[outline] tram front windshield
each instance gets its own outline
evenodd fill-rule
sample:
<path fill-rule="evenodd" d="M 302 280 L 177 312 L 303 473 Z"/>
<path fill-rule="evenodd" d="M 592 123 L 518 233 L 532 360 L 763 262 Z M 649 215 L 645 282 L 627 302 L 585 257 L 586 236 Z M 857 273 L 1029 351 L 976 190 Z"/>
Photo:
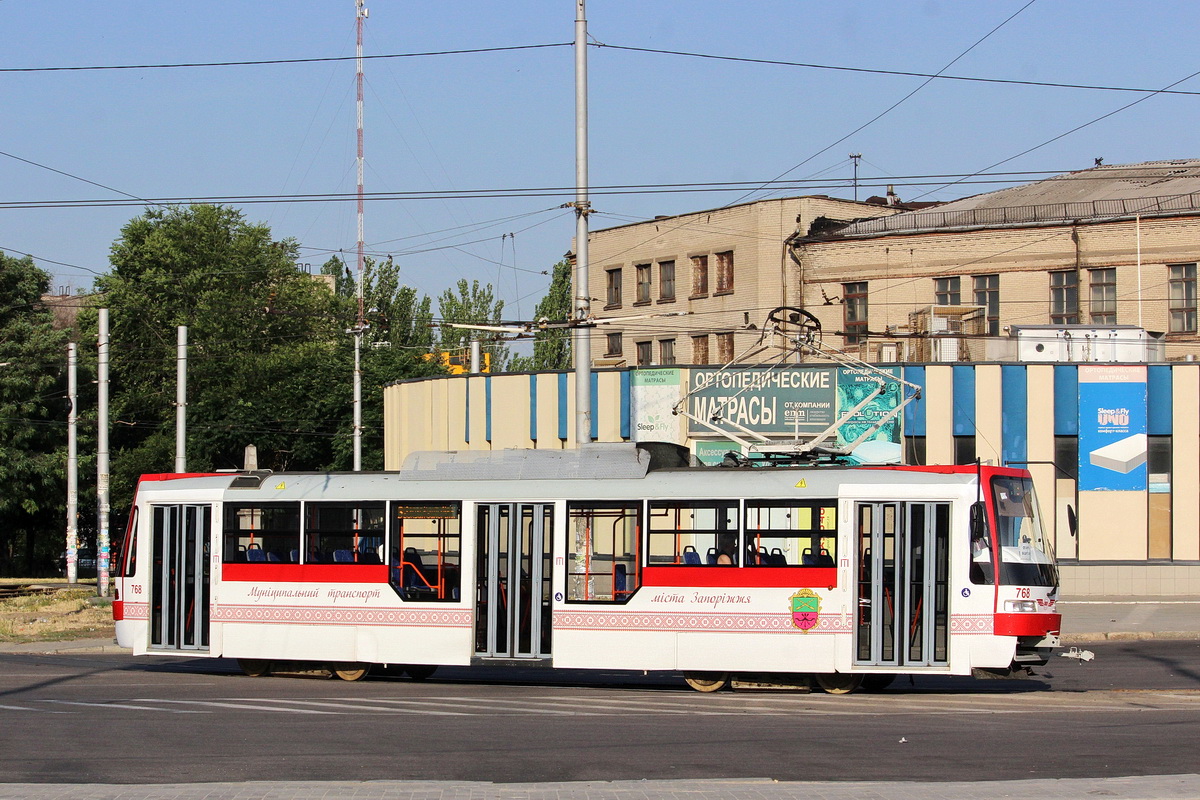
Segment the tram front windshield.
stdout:
<path fill-rule="evenodd" d="M 992 479 L 992 487 L 1000 557 L 1000 584 L 1005 585 L 1038 586 L 1058 586 L 1058 576 L 1051 545 L 1045 535 L 1031 478 L 1026 477 L 997 476 Z"/>

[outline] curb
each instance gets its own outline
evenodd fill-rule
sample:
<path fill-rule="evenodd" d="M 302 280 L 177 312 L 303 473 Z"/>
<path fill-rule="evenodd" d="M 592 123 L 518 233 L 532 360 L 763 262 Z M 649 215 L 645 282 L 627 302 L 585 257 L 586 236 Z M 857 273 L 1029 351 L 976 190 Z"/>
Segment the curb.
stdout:
<path fill-rule="evenodd" d="M 1165 641 L 1195 640 L 1200 638 L 1200 631 L 1113 631 L 1109 632 L 1075 633 L 1059 636 L 1063 645 L 1093 643 L 1100 642 L 1160 640 Z"/>

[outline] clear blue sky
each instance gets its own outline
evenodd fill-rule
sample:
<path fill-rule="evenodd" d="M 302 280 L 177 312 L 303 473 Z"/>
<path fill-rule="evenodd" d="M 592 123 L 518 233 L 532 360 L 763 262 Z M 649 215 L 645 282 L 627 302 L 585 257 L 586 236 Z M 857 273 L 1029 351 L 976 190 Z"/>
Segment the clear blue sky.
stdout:
<path fill-rule="evenodd" d="M 10 254 L 31 253 L 59 285 L 84 290 L 107 268 L 110 245 L 142 207 L 12 208 L 18 202 L 348 193 L 355 192 L 355 78 L 353 61 L 308 64 L 87 71 L 0 72 L 4 119 L 0 138 L 0 222 L 0 247 Z M 851 197 L 851 152 L 862 153 L 860 177 L 895 183 L 903 200 L 937 187 L 913 185 L 908 176 L 974 173 L 1129 104 L 1143 94 L 935 80 L 866 129 L 838 141 L 919 87 L 925 79 L 594 48 L 590 50 L 592 185 L 770 181 L 805 161 L 788 176 L 824 180 L 809 192 Z M 1004 79 L 1159 89 L 1199 70 L 1200 3 L 1180 0 L 953 0 L 814 2 L 803 0 L 592 1 L 587 7 L 591 36 L 608 45 L 826 65 Z M 505 52 L 366 61 L 366 189 L 369 193 L 571 186 L 573 179 L 573 58 L 570 46 Z M 354 55 L 354 0 L 291 0 L 287 3 L 0 0 L 0 26 L 6 33 L 0 69 L 344 57 Z M 549 282 L 542 274 L 569 248 L 575 225 L 564 190 L 544 197 L 370 201 L 365 215 L 368 250 L 397 257 L 405 281 L 434 297 L 460 277 L 494 283 L 510 318 L 528 318 Z M 573 0 L 407 2 L 369 1 L 364 52 L 376 55 L 570 42 L 574 25 Z M 1159 95 L 998 167 L 1003 170 L 1062 171 L 1106 164 L 1200 156 L 1197 95 Z M 244 204 L 249 220 L 269 223 L 276 237 L 294 237 L 314 270 L 339 248 L 352 256 L 356 237 L 354 202 Z M 742 193 L 598 194 L 593 229 L 654 216 L 721 206 Z M 963 184 L 935 191 L 924 199 L 950 200 L 997 186 Z M 119 190 L 106 190 L 8 157 L 15 156 Z M 1200 92 L 1200 77 L 1173 88 Z M 1015 13 L 1013 18 L 966 54 L 962 53 Z"/>

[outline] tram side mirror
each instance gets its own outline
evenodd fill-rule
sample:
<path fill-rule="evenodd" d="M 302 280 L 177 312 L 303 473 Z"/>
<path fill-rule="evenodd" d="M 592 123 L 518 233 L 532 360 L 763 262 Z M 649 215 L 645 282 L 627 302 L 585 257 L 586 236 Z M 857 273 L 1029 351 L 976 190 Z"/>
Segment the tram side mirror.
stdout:
<path fill-rule="evenodd" d="M 972 542 L 987 542 L 988 538 L 986 518 L 986 509 L 983 502 L 979 501 L 972 504 L 970 508 L 970 534 Z"/>
<path fill-rule="evenodd" d="M 1077 537 L 1077 518 L 1075 510 L 1073 506 L 1067 505 L 1066 511 L 1069 530 L 1072 537 Z"/>

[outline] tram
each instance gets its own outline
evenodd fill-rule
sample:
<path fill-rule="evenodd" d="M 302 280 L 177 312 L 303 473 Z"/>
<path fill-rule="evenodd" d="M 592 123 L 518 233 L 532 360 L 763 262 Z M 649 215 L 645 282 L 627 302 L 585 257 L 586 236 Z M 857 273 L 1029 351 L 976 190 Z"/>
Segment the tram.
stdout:
<path fill-rule="evenodd" d="M 743 468 L 661 466 L 653 452 L 631 444 L 595 445 L 575 450 L 417 453 L 397 472 L 308 474 L 259 472 L 147 475 L 138 484 L 125 541 L 113 608 L 119 643 L 139 654 L 233 657 L 250 676 L 314 662 L 349 681 L 383 666 L 425 679 L 437 666 L 505 663 L 570 668 L 677 671 L 700 692 L 757 683 L 820 687 L 831 693 L 882 688 L 904 674 L 1013 675 L 1044 662 L 1059 642 L 1058 577 L 1028 471 L 994 466 L 789 467 Z"/>

